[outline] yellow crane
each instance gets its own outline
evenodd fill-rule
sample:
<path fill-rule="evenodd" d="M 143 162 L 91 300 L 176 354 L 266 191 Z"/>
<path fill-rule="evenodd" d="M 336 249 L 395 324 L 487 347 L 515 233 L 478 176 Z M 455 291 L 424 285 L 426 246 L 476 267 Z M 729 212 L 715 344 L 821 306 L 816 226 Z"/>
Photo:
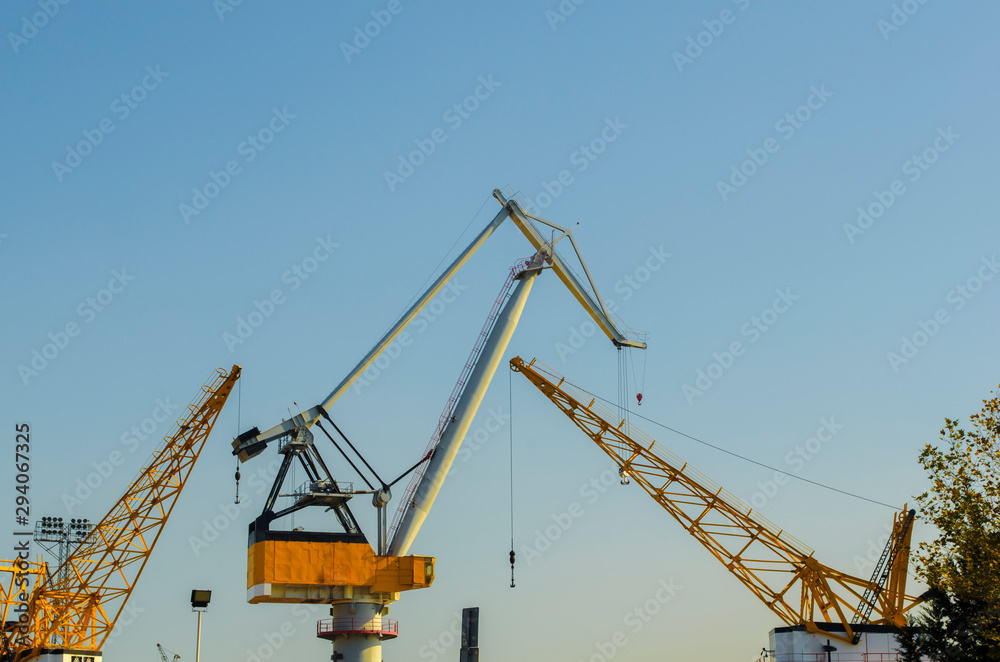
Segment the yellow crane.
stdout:
<path fill-rule="evenodd" d="M 894 517 L 893 534 L 871 580 L 855 577 L 822 564 L 814 556 L 814 551 L 766 519 L 641 431 L 628 427 L 625 421 L 580 389 L 534 360 L 527 364 L 518 356 L 510 361 L 511 369 L 524 375 L 617 464 L 623 481 L 632 479 L 658 503 L 788 626 L 804 626 L 807 631 L 857 644 L 857 624 L 905 625 L 905 614 L 922 600 L 905 594 L 913 511 L 903 510 Z M 828 623 L 841 624 L 843 632 L 822 627 Z"/>
<path fill-rule="evenodd" d="M 57 572 L 48 574 L 44 564 L 23 561 L 0 562 L 0 573 L 11 573 L 13 579 L 9 589 L 0 582 L 1 609 L 5 616 L 22 596 L 17 589 L 24 574 L 35 574 L 37 578 L 28 603 L 26 621 L 15 630 L 5 631 L 0 650 L 0 662 L 63 660 L 63 652 L 87 653 L 83 658 L 100 659 L 100 651 L 113 629 L 144 568 L 170 514 L 241 371 L 235 364 L 229 372 L 218 368 L 215 378 L 203 387 L 199 398 L 188 406 L 187 414 L 168 435 L 122 497 L 69 555 Z"/>

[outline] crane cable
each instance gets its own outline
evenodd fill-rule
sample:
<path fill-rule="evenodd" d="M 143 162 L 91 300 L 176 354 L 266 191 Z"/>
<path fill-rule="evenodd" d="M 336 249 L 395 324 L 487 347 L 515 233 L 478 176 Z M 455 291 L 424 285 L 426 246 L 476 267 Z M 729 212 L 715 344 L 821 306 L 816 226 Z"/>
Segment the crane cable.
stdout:
<path fill-rule="evenodd" d="M 511 548 L 509 554 L 509 558 L 511 569 L 511 580 L 510 587 L 515 589 L 514 567 L 515 561 L 514 538 L 514 496 L 513 473 L 513 420 L 512 397 L 512 381 L 513 371 L 508 371 L 509 377 L 509 396 L 508 411 L 510 415 L 509 432 L 510 483 L 510 522 Z"/>
<path fill-rule="evenodd" d="M 646 367 L 648 355 L 648 350 L 643 351 L 642 373 L 641 386 L 636 376 L 637 375 L 635 367 L 634 356 L 629 347 L 629 356 L 632 365 L 633 383 L 637 398 L 637 405 L 641 407 L 642 398 L 645 391 L 645 387 Z"/>
<path fill-rule="evenodd" d="M 242 379 L 240 379 L 238 386 L 238 405 L 237 428 L 236 436 L 239 437 L 241 426 L 241 414 L 242 392 Z M 238 455 L 236 458 L 236 464 L 235 479 L 236 483 L 235 504 L 240 504 L 239 491 L 239 485 L 241 477 L 240 468 L 240 461 Z"/>
<path fill-rule="evenodd" d="M 487 196 L 479 209 L 456 239 L 449 249 L 445 253 L 430 274 L 416 291 L 409 301 L 402 309 L 395 319 L 393 323 L 386 328 L 386 333 L 399 321 L 410 307 L 417 299 L 444 263 L 478 217 L 492 196 Z"/>
<path fill-rule="evenodd" d="M 617 398 L 618 418 L 626 435 L 630 434 L 630 411 L 628 407 L 628 368 L 630 355 L 626 355 L 628 349 L 618 345 L 618 391 Z M 621 480 L 621 485 L 628 485 L 629 481 L 627 473 L 624 469 L 620 469 L 619 473 Z M 626 451 L 623 447 L 620 452 L 621 465 L 624 465 Z"/>
<path fill-rule="evenodd" d="M 681 436 L 713 449 L 766 469 L 774 471 L 790 478 L 877 505 L 886 507 L 898 512 L 900 507 L 883 502 L 796 475 L 734 452 L 708 442 L 637 413 L 633 413 L 634 416 Z M 573 385 L 579 390 L 611 406 L 616 404 L 598 395 L 579 386 Z"/>

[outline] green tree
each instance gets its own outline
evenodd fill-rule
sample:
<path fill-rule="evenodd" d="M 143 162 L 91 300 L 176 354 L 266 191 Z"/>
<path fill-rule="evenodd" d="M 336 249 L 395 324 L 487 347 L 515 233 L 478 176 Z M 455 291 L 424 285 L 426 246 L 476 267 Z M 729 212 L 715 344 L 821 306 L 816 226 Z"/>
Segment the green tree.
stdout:
<path fill-rule="evenodd" d="M 961 429 L 957 420 L 946 419 L 939 446 L 926 445 L 918 459 L 930 478 L 931 489 L 916 497 L 921 520 L 934 526 L 939 534 L 929 543 L 921 543 L 916 557 L 918 573 L 931 588 L 931 597 L 921 612 L 911 619 L 911 630 L 900 638 L 905 660 L 918 660 L 920 653 L 935 661 L 1000 660 L 1000 396 L 993 392 L 980 411 L 970 417 L 970 430 Z"/>
<path fill-rule="evenodd" d="M 908 627 L 898 634 L 899 650 L 903 662 L 921 662 L 928 660 L 935 662 L 1000 662 L 1000 650 L 985 638 L 981 623 L 984 613 L 988 611 L 987 606 L 974 600 L 962 599 L 937 589 L 930 589 L 930 595 L 919 613 L 908 618 Z"/>

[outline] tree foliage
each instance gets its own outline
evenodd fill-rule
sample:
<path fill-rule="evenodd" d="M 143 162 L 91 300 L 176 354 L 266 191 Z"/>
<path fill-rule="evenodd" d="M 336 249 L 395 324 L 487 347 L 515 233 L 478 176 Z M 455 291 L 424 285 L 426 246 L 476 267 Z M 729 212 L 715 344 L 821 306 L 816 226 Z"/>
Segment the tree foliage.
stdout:
<path fill-rule="evenodd" d="M 987 639 L 987 631 L 981 627 L 984 615 L 988 613 L 988 606 L 971 599 L 962 599 L 941 590 L 931 589 L 929 598 L 919 613 L 908 618 L 908 627 L 897 635 L 902 662 L 923 662 L 927 660 L 934 662 L 1000 662 L 1000 649 Z"/>
<path fill-rule="evenodd" d="M 901 640 L 902 650 L 918 650 L 933 660 L 1000 660 L 1000 395 L 992 393 L 979 412 L 970 416 L 970 430 L 961 429 L 958 420 L 946 419 L 939 446 L 926 445 L 919 459 L 931 482 L 930 489 L 917 497 L 921 521 L 934 525 L 938 538 L 920 545 L 916 556 L 918 572 L 931 588 L 931 598 L 921 614 L 912 618 L 913 631 Z"/>

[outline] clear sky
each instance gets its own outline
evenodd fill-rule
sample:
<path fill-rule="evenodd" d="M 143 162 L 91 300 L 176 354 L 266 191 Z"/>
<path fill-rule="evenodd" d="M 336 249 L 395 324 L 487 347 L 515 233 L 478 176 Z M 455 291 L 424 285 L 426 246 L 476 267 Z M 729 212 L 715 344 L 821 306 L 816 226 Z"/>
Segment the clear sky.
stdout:
<path fill-rule="evenodd" d="M 207 661 L 245 662 L 283 636 L 279 659 L 328 659 L 329 646 L 312 635 L 322 610 L 245 604 L 246 527 L 263 503 L 260 479 L 274 451 L 244 467 L 243 510 L 220 531 L 204 530 L 234 499 L 232 436 L 319 402 L 384 332 L 457 241 L 461 246 L 497 212 L 491 190 L 508 186 L 533 202 L 535 212 L 574 231 L 598 285 L 628 324 L 649 332 L 649 351 L 634 355 L 645 415 L 793 474 L 899 506 L 926 488 L 915 457 L 948 417 L 968 417 L 998 383 L 998 172 L 996 3 L 895 2 L 777 3 L 743 0 L 694 3 L 572 1 L 456 3 L 381 0 L 358 3 L 263 2 L 93 3 L 19 0 L 3 4 L 0 256 L 3 298 L 0 401 L 9 459 L 2 484 L 14 484 L 14 424 L 32 425 L 31 514 L 101 518 L 169 427 L 151 420 L 160 405 L 184 406 L 216 366 L 243 366 L 242 393 L 228 405 L 130 603 L 136 609 L 105 654 L 108 660 L 154 660 L 156 642 L 193 660 L 195 619 L 186 602 L 192 587 L 215 591 L 202 642 Z M 384 646 L 385 659 L 455 659 L 459 650 L 449 632 L 462 606 L 481 606 L 483 659 L 591 659 L 620 631 L 627 640 L 615 660 L 752 660 L 778 620 L 634 485 L 594 492 L 611 463 L 526 381 L 501 369 L 473 426 L 479 441 L 461 459 L 411 551 L 437 557 L 437 583 L 392 606 L 402 636 Z M 413 341 L 369 386 L 345 395 L 330 412 L 384 475 L 397 475 L 419 458 L 509 266 L 531 248 L 508 224 L 459 273 L 455 297 L 411 332 Z M 859 575 L 893 511 L 796 481 L 765 496 L 775 474 L 646 425 L 647 432 L 811 546 L 823 562 Z M 616 350 L 600 336 L 578 341 L 585 315 L 552 274 L 541 275 L 508 354 L 539 358 L 584 387 L 613 398 L 617 388 Z M 513 429 L 517 587 L 509 588 L 509 437 Z M 81 504 L 68 500 L 115 450 L 124 458 Z M 816 453 L 795 454 L 831 418 L 841 428 Z M 0 525 L 13 546 L 15 492 L 9 487 Z M 259 305 L 271 312 L 243 339 L 238 328 Z M 583 513 L 552 540 L 539 539 L 570 510 Z M 354 507 L 367 530 L 375 530 L 373 509 L 361 498 Z M 667 604 L 654 602 L 661 580 L 679 587 Z M 645 605 L 657 610 L 637 628 L 628 616 Z M 129 429 L 146 423 L 146 441 L 135 443 Z M 339 477 L 356 478 L 330 456 Z M 332 527 L 329 516 L 302 521 Z M 261 305 L 277 289 L 279 304 Z"/>

